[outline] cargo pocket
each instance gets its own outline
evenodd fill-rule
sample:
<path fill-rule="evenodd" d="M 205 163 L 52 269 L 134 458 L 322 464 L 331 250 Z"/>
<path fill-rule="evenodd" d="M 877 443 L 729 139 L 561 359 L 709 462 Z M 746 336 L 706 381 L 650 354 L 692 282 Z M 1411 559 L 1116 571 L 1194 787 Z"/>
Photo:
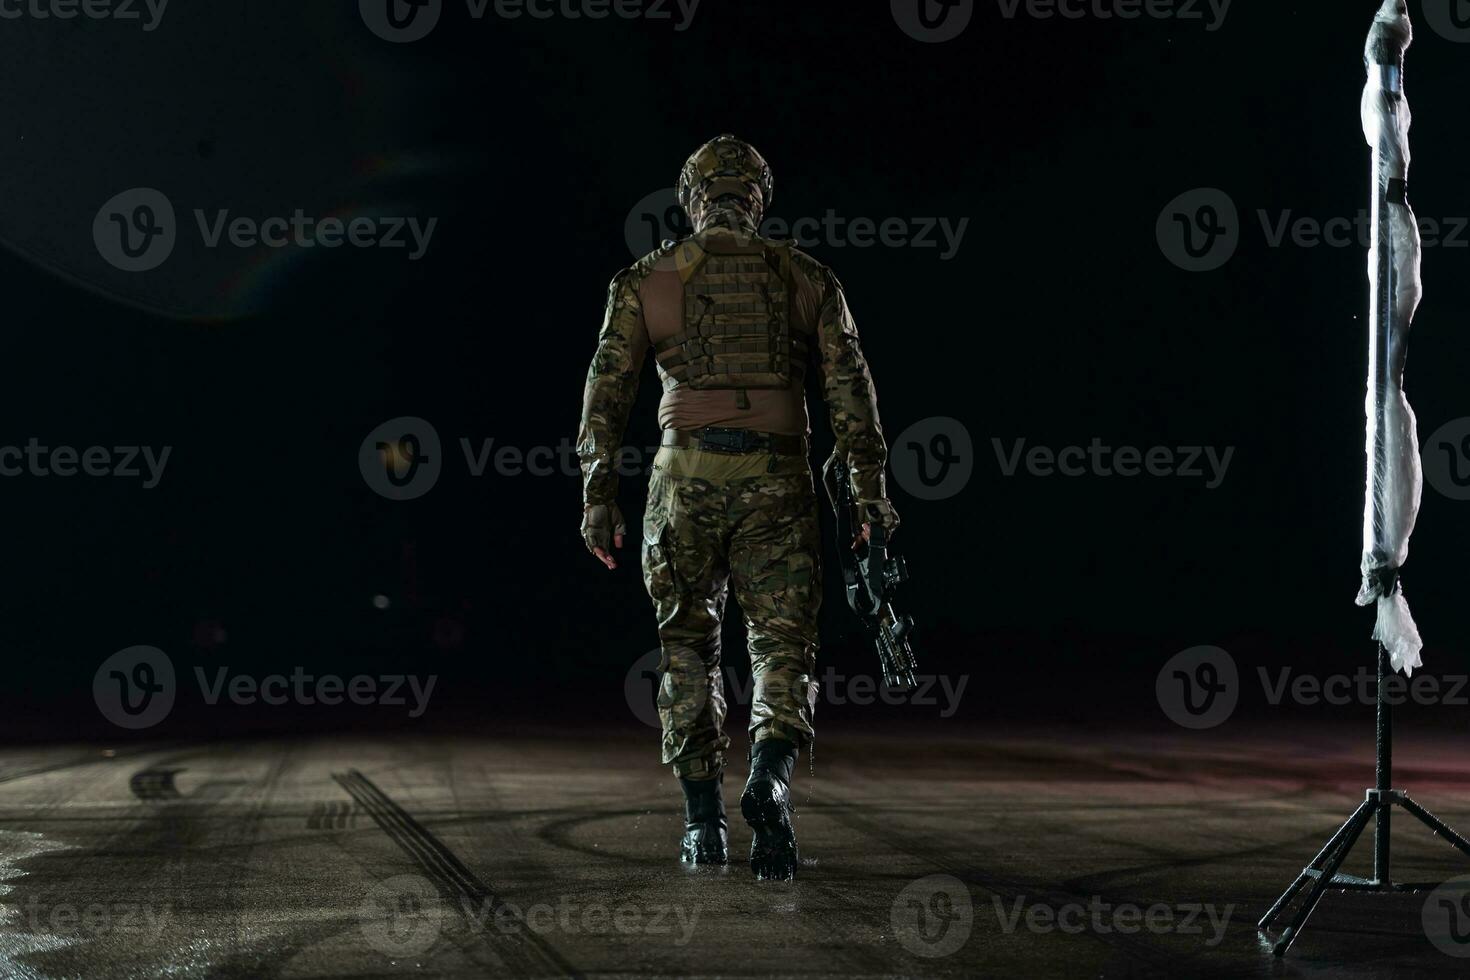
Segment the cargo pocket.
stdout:
<path fill-rule="evenodd" d="M 670 490 L 668 479 L 661 471 L 655 470 L 650 478 L 641 539 L 641 556 L 645 586 L 651 598 L 657 602 L 660 597 L 671 593 L 670 564 L 666 540 L 668 536 L 669 512 L 667 496 Z"/>
<path fill-rule="evenodd" d="M 650 515 L 645 519 L 642 546 L 642 560 L 645 585 L 649 595 L 656 602 L 672 595 L 674 591 L 672 568 L 668 546 L 669 530 L 666 519 Z"/>

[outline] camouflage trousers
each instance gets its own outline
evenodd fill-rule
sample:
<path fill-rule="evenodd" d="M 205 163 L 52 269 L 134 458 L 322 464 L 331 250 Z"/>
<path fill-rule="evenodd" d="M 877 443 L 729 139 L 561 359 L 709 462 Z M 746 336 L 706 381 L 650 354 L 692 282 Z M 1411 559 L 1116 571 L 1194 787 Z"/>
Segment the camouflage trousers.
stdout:
<path fill-rule="evenodd" d="M 731 585 L 746 622 L 752 679 L 750 742 L 777 737 L 805 746 L 813 736 L 820 599 L 819 528 L 811 470 L 805 458 L 756 454 L 740 456 L 666 447 L 657 456 L 650 480 L 642 549 L 645 584 L 655 606 L 662 657 L 657 705 L 662 728 L 662 759 L 678 775 L 694 779 L 712 777 L 722 769 L 730 740 L 724 732 L 726 705 L 721 663 L 721 626 Z"/>

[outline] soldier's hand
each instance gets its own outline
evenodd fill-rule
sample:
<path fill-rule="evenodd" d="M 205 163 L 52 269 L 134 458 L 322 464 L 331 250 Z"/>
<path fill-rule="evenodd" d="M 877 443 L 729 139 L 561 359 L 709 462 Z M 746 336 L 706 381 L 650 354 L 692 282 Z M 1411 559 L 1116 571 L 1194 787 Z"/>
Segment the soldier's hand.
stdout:
<path fill-rule="evenodd" d="M 864 519 L 860 535 L 855 538 L 852 545 L 855 550 L 870 541 L 872 526 L 876 523 L 886 529 L 890 540 L 901 523 L 898 513 L 891 503 L 885 499 L 876 501 L 864 501 L 859 504 L 859 512 Z"/>
<path fill-rule="evenodd" d="M 626 529 L 625 521 L 616 503 L 601 505 L 589 505 L 585 507 L 581 531 L 588 550 L 610 570 L 618 568 L 618 564 L 610 550 L 622 548 Z"/>

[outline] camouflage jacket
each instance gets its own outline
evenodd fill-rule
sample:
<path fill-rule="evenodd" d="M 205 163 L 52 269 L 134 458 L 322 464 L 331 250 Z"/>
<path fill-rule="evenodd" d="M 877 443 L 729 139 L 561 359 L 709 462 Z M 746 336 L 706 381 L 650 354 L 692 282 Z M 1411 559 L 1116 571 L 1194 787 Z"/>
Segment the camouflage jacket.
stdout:
<path fill-rule="evenodd" d="M 884 470 L 888 452 L 881 429 L 874 386 L 842 285 L 828 268 L 794 247 L 791 251 L 793 268 L 813 292 L 814 323 L 798 326 L 814 333 L 813 357 L 840 458 L 846 459 L 859 503 L 887 504 Z M 613 503 L 617 493 L 617 458 L 628 419 L 638 391 L 639 378 L 650 343 L 645 317 L 643 286 L 648 277 L 665 268 L 672 248 L 665 246 L 618 274 L 611 283 L 597 350 L 587 374 L 578 442 L 586 506 Z M 673 393 L 666 378 L 666 400 Z"/>

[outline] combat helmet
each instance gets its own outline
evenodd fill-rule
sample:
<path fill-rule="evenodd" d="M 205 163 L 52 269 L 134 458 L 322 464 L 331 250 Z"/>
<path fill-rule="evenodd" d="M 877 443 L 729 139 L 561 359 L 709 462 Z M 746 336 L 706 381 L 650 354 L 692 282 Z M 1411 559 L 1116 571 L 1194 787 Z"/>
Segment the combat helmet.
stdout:
<path fill-rule="evenodd" d="M 736 194 L 752 203 L 757 213 L 762 213 L 771 206 L 773 195 L 773 176 L 765 160 L 753 146 L 729 134 L 723 134 L 704 144 L 689 157 L 681 170 L 677 185 L 678 202 L 687 212 L 697 196 L 707 200 L 713 200 L 725 194 Z"/>

